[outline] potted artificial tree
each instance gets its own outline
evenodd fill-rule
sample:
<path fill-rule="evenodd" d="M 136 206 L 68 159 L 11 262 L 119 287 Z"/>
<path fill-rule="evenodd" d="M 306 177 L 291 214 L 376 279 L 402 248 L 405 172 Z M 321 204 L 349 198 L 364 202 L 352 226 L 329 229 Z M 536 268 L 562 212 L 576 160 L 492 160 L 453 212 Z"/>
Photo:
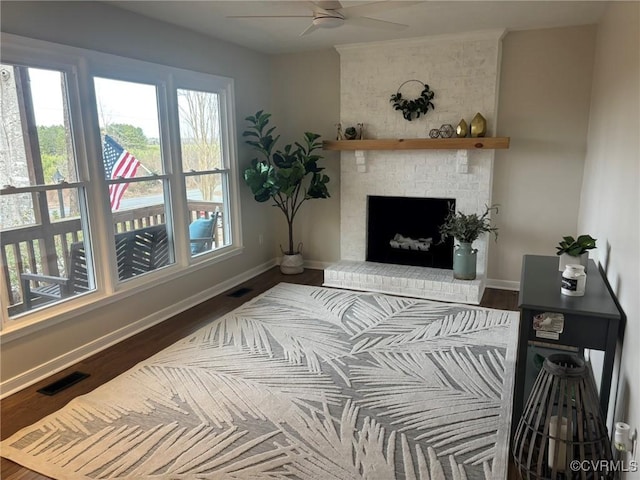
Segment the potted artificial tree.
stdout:
<path fill-rule="evenodd" d="M 243 133 L 247 143 L 260 153 L 262 158 L 252 160 L 251 166 L 244 170 L 244 179 L 258 202 L 267 202 L 270 198 L 285 216 L 288 228 L 288 247 L 286 251 L 281 247 L 283 256 L 280 268 L 284 274 L 294 274 L 303 272 L 302 243 L 295 246 L 293 238 L 293 225 L 295 217 L 303 203 L 310 199 L 330 197 L 326 185 L 330 180 L 328 176 L 320 173 L 323 169 L 316 164 L 322 157 L 313 153 L 321 147 L 320 135 L 305 131 L 303 143 L 288 144 L 281 150 L 273 150 L 280 136 L 273 137 L 276 127 L 268 127 L 271 114 L 260 111 L 246 118 L 250 125 Z"/>
<path fill-rule="evenodd" d="M 588 261 L 588 250 L 596 248 L 596 240 L 589 235 L 579 235 L 576 240 L 571 236 L 564 236 L 562 240 L 556 248 L 559 256 L 559 271 L 564 271 L 567 264 L 574 264 L 583 265 L 586 269 Z"/>
<path fill-rule="evenodd" d="M 453 274 L 455 279 L 472 280 L 476 278 L 476 273 L 477 249 L 472 249 L 472 243 L 483 233 L 490 232 L 494 234 L 496 241 L 498 234 L 498 228 L 491 225 L 489 215 L 492 210 L 498 213 L 498 206 L 485 207 L 485 212 L 480 215 L 474 213 L 467 215 L 457 211 L 451 206 L 448 214 L 444 222 L 439 228 L 442 242 L 448 237 L 453 237 L 458 243 L 454 251 L 453 264 Z"/>

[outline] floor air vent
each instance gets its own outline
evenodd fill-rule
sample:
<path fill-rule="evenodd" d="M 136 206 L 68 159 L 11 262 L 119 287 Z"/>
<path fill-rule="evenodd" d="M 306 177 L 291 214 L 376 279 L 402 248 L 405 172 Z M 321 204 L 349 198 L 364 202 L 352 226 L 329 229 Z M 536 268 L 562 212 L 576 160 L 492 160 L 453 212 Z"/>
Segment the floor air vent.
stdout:
<path fill-rule="evenodd" d="M 253 289 L 244 287 L 236 290 L 227 295 L 227 296 L 236 298 L 241 297 L 252 291 L 252 290 Z"/>
<path fill-rule="evenodd" d="M 50 396 L 54 395 L 63 390 L 73 385 L 90 376 L 89 374 L 77 371 L 76 371 L 36 391 L 42 394 Z"/>

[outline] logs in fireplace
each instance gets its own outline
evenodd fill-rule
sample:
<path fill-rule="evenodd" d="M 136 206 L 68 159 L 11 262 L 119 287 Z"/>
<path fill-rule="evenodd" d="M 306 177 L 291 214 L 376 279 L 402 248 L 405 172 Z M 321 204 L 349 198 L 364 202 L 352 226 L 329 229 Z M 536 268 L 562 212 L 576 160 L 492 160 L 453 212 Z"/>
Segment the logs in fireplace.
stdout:
<path fill-rule="evenodd" d="M 447 198 L 427 198 L 384 196 L 368 196 L 367 205 L 367 249 L 366 260 L 373 262 L 451 269 L 453 261 L 453 239 L 447 239 L 444 243 L 440 243 L 439 226 L 443 223 L 451 204 L 455 207 L 455 199 Z"/>

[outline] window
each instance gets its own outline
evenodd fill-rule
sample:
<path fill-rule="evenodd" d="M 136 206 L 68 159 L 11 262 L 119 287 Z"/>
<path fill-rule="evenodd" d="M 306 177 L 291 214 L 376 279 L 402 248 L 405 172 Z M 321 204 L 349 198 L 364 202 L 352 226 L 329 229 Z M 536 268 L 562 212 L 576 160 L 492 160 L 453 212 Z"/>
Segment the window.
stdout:
<path fill-rule="evenodd" d="M 3 63 L 0 67 L 2 114 L 2 124 L 0 168 L 0 185 L 4 185 L 0 199 L 1 220 L 2 262 L 4 272 L 3 293 L 9 315 L 55 301 L 93 290 L 95 286 L 88 232 L 85 186 L 78 178 L 72 126 L 74 122 L 69 107 L 67 76 L 63 71 L 41 69 Z"/>
<path fill-rule="evenodd" d="M 102 158 L 111 214 L 115 232 L 114 241 L 115 255 L 112 259 L 121 281 L 150 272 L 173 263 L 173 247 L 168 229 L 170 214 L 166 209 L 170 204 L 168 177 L 164 172 L 160 138 L 157 88 L 153 85 L 95 77 L 94 81 L 102 147 Z"/>
<path fill-rule="evenodd" d="M 182 167 L 190 219 L 190 251 L 193 256 L 228 245 L 231 241 L 228 225 L 228 212 L 226 199 L 228 198 L 228 176 L 229 172 L 228 157 L 224 155 L 220 120 L 221 110 L 219 95 L 215 93 L 181 89 L 177 89 Z"/>
<path fill-rule="evenodd" d="M 14 325 L 26 318 L 43 319 L 101 300 L 120 292 L 148 288 L 165 280 L 177 279 L 191 270 L 240 252 L 233 104 L 233 85 L 230 79 L 60 46 L 3 34 L 3 62 L 0 66 L 3 134 L 0 143 L 0 231 L 2 272 L 0 276 L 3 326 Z"/>

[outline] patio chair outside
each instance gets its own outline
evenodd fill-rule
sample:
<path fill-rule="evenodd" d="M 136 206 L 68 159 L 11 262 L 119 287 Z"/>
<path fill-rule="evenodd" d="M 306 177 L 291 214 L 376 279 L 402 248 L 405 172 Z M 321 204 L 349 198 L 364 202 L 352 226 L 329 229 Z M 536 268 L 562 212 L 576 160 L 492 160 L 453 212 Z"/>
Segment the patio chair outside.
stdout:
<path fill-rule="evenodd" d="M 212 213 L 209 218 L 198 218 L 189 225 L 190 245 L 192 255 L 196 255 L 212 249 L 219 216 L 219 212 L 217 212 Z"/>
<path fill-rule="evenodd" d="M 165 223 L 126 232 L 116 233 L 115 238 L 115 245 L 119 280 L 124 280 L 156 269 L 169 264 L 170 260 L 170 252 L 167 232 Z M 25 310 L 29 310 L 35 306 L 55 300 L 61 299 L 90 290 L 85 247 L 84 242 L 77 242 L 70 245 L 69 271 L 67 277 L 60 277 L 29 273 L 21 274 L 21 280 L 23 288 Z"/>

